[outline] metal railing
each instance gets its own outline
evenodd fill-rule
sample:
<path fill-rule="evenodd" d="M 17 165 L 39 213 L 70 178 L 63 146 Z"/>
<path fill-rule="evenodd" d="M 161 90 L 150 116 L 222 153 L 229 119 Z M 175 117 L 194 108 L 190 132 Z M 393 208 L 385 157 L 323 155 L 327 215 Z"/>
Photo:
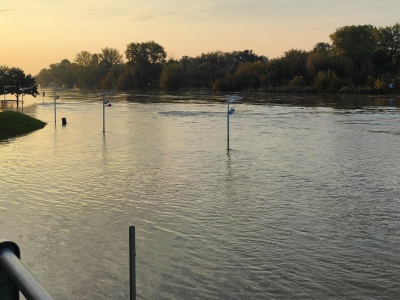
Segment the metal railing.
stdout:
<path fill-rule="evenodd" d="M 27 300 L 51 300 L 53 298 L 44 288 L 39 282 L 20 261 L 20 251 L 18 245 L 13 242 L 1 239 L 0 240 L 0 299 L 9 300 L 19 299 L 19 290 L 24 295 Z"/>
<path fill-rule="evenodd" d="M 53 298 L 23 264 L 20 259 L 20 250 L 17 244 L 11 241 L 0 239 L 0 300 L 19 300 L 19 292 L 21 292 L 27 300 L 52 300 Z M 129 226 L 129 258 L 130 280 L 130 300 L 136 300 L 136 253 L 135 230 L 135 226 Z"/>

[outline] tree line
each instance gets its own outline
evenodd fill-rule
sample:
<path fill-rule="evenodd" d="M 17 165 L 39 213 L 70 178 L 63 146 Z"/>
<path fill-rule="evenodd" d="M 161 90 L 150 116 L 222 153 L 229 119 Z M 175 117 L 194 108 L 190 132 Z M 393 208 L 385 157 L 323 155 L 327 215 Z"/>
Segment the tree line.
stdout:
<path fill-rule="evenodd" d="M 354 25 L 341 27 L 329 35 L 331 43 L 319 42 L 309 51 L 294 49 L 287 50 L 281 57 L 271 59 L 256 54 L 251 50 L 227 52 L 217 51 L 202 54 L 195 57 L 185 56 L 179 59 L 167 58 L 167 54 L 162 46 L 153 41 L 129 44 L 125 52 L 125 59 L 118 50 L 111 48 L 102 48 L 100 53 L 94 54 L 84 50 L 77 54 L 73 62 L 66 59 L 42 69 L 35 78 L 38 83 L 45 86 L 51 83 L 57 83 L 68 87 L 114 89 L 121 90 L 159 88 L 170 91 L 174 91 L 182 89 L 205 88 L 223 92 L 232 91 L 282 91 L 305 92 L 339 92 L 346 93 L 359 92 L 372 93 L 398 90 L 400 86 L 400 23 L 392 26 L 378 27 L 370 25 Z"/>

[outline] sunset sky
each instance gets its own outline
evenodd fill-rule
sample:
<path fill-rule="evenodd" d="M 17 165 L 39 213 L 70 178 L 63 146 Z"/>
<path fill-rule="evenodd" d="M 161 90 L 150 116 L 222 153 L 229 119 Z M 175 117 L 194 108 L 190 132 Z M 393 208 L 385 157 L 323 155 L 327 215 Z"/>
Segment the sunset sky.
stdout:
<path fill-rule="evenodd" d="M 370 24 L 378 27 L 392 25 L 400 22 L 400 1 L 396 0 L 345 0 L 328 1 L 324 0 L 189 0 L 0 0 L 0 64 L 23 69 L 26 73 L 35 75 L 43 68 L 48 68 L 50 64 L 59 62 L 63 59 L 68 59 L 72 62 L 78 52 L 85 50 L 96 54 L 106 47 L 117 49 L 124 55 L 128 43 L 154 41 L 164 47 L 169 56 L 178 59 L 184 55 L 195 56 L 205 53 L 219 50 L 227 52 L 249 49 L 260 55 L 275 58 L 283 55 L 286 50 L 294 49 L 311 50 L 317 42 L 330 42 L 329 35 L 341 26 Z"/>

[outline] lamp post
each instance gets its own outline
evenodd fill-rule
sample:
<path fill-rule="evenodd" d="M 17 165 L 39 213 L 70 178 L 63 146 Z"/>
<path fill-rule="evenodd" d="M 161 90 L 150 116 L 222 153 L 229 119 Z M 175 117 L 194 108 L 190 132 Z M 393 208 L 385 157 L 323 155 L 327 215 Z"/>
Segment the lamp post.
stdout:
<path fill-rule="evenodd" d="M 229 105 L 230 101 L 230 97 L 228 97 L 227 104 L 227 149 L 229 152 L 230 148 L 229 144 L 230 142 L 230 133 L 229 135 L 230 129 L 229 125 L 230 113 Z"/>
<path fill-rule="evenodd" d="M 20 88 L 21 93 L 22 97 L 22 115 L 24 112 L 24 97 L 23 99 L 25 92 L 25 91 L 30 90 L 34 87 L 33 86 L 31 87 L 24 87 Z"/>
<path fill-rule="evenodd" d="M 105 97 L 106 93 L 104 92 L 103 91 L 103 96 L 102 103 L 103 109 L 102 107 L 103 111 L 102 111 L 103 113 L 103 134 L 105 131 L 105 109 L 106 101 Z"/>
<path fill-rule="evenodd" d="M 58 88 L 59 88 L 59 85 L 55 83 L 50 83 L 50 87 L 53 87 L 53 91 L 54 107 L 54 116 L 55 126 L 56 124 L 56 100 L 60 98 L 59 97 L 56 93 Z M 44 92 L 43 95 L 44 97 Z"/>
<path fill-rule="evenodd" d="M 56 124 L 56 100 L 60 98 L 58 97 L 60 96 L 56 95 L 56 87 L 54 87 L 54 114 L 55 126 Z"/>
<path fill-rule="evenodd" d="M 239 96 L 228 96 L 227 101 L 227 149 L 229 152 L 230 148 L 230 126 L 229 122 L 230 116 L 231 114 L 232 116 L 235 111 L 235 109 L 234 108 L 230 108 L 229 105 L 230 103 L 238 100 L 242 98 Z"/>
<path fill-rule="evenodd" d="M 110 104 L 109 100 L 105 99 L 106 95 L 108 95 L 111 93 L 109 92 L 103 92 L 102 104 L 103 108 L 103 134 L 105 131 L 105 107 L 107 106 L 111 106 L 111 102 Z"/>

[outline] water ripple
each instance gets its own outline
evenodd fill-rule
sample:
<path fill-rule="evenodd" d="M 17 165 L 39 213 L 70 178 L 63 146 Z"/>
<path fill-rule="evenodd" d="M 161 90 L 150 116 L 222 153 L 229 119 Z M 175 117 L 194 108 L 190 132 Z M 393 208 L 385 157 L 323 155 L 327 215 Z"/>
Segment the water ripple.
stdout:
<path fill-rule="evenodd" d="M 400 211 L 398 179 L 400 174 L 395 162 L 399 159 L 397 125 L 399 121 L 397 109 L 309 107 L 279 104 L 281 95 L 264 106 L 244 101 L 235 104 L 236 114 L 231 120 L 231 151 L 226 154 L 226 102 L 162 103 L 143 99 L 136 95 L 113 95 L 113 108 L 106 111 L 106 133 L 102 133 L 101 93 L 85 93 L 85 101 L 77 100 L 78 91 L 68 94 L 65 90 L 58 114 L 68 117 L 68 126 L 53 126 L 53 106 L 45 103 L 26 109 L 33 115 L 49 123 L 44 129 L 0 145 L 1 174 L 0 223 L 4 236 L 17 241 L 23 251 L 24 262 L 57 299 L 126 299 L 128 295 L 128 226 L 134 224 L 137 229 L 137 269 L 138 299 L 396 299 L 400 294 L 398 286 Z"/>

